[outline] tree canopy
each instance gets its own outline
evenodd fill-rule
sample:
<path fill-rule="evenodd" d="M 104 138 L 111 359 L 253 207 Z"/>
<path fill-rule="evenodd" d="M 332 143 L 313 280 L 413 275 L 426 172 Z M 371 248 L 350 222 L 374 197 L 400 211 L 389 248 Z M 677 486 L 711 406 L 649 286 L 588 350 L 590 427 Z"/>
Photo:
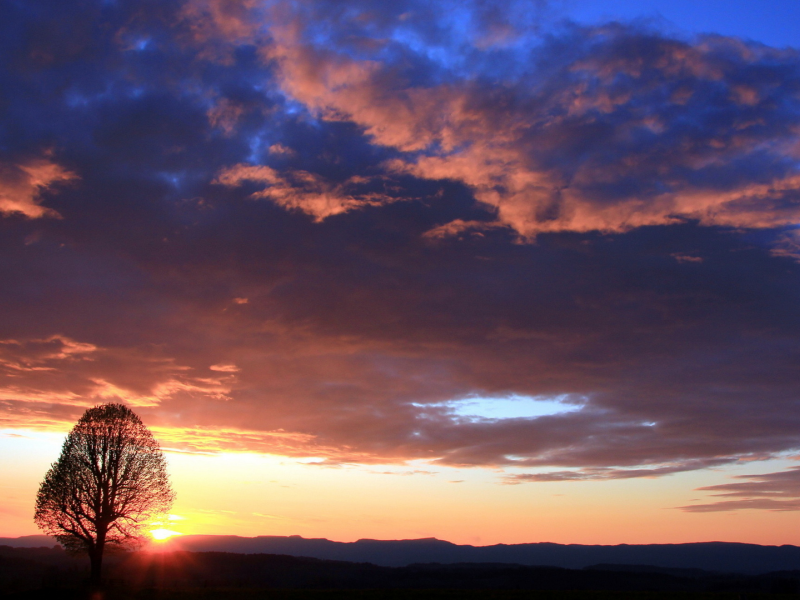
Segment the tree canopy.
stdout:
<path fill-rule="evenodd" d="M 67 436 L 60 457 L 47 472 L 38 492 L 34 519 L 39 528 L 53 536 L 68 550 L 87 552 L 91 560 L 93 581 L 99 581 L 104 548 L 110 544 L 118 547 L 136 545 L 142 540 L 143 529 L 154 517 L 169 510 L 174 499 L 166 468 L 166 462 L 157 442 L 149 430 L 132 410 L 123 404 L 111 403 L 88 409 Z"/>

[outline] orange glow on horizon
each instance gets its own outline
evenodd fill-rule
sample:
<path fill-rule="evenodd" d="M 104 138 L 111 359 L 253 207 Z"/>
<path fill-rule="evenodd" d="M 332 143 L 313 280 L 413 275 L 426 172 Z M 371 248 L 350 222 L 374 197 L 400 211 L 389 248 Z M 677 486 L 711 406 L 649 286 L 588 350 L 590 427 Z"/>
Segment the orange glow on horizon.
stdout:
<path fill-rule="evenodd" d="M 359 539 L 409 539 L 433 537 L 459 544 L 481 545 L 539 542 L 599 544 L 731 541 L 777 545 L 798 543 L 798 512 L 745 510 L 710 513 L 688 513 L 675 508 L 707 500 L 709 496 L 697 488 L 735 481 L 737 476 L 789 468 L 795 461 L 750 462 L 718 469 L 681 473 L 655 479 L 626 479 L 602 481 L 573 481 L 503 485 L 503 473 L 494 470 L 448 467 L 419 460 L 405 465 L 342 465 L 333 467 L 299 458 L 225 450 L 214 454 L 166 452 L 171 481 L 177 497 L 173 512 L 147 522 L 146 535 L 158 549 L 191 535 L 292 536 L 350 542 Z M 6 430 L 0 434 L 0 466 L 1 495 L 0 536 L 40 535 L 31 518 L 31 509 L 43 476 L 61 448 L 64 434 L 52 431 Z"/>

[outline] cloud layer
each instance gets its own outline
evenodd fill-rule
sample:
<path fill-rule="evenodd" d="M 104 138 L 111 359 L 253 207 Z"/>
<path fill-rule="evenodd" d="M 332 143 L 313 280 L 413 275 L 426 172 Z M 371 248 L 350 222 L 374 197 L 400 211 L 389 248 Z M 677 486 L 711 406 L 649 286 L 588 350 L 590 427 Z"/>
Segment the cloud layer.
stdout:
<path fill-rule="evenodd" d="M 743 509 L 762 509 L 774 511 L 793 511 L 800 510 L 800 468 L 794 467 L 785 471 L 769 473 L 758 475 L 738 476 L 737 479 L 743 481 L 699 488 L 703 491 L 712 492 L 714 496 L 723 498 L 715 502 L 685 506 L 680 508 L 689 512 L 708 512 L 729 511 Z"/>
<path fill-rule="evenodd" d="M 125 3 L 8 3 L 3 9 L 3 54 L 11 57 L 0 73 L 0 307 L 0 413 L 4 426 L 64 426 L 95 402 L 120 399 L 136 407 L 170 447 L 202 451 L 251 450 L 343 462 L 380 463 L 422 459 L 441 464 L 510 469 L 506 483 L 656 476 L 796 452 L 799 446 L 800 285 L 796 228 L 800 222 L 800 55 L 730 38 L 676 39 L 647 26 L 616 23 L 590 29 L 551 21 L 546 3 L 465 4 L 458 12 L 409 1 L 378 9 L 373 2 L 140 1 Z M 581 408 L 536 418 L 463 417 L 452 402 L 477 397 L 557 398 Z M 736 496 L 756 508 L 791 500 Z"/>

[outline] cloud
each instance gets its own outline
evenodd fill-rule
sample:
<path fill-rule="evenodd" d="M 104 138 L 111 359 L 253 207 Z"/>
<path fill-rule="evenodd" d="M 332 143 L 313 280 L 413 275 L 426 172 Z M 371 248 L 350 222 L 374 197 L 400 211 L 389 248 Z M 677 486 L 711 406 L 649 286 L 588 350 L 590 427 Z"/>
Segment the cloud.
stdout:
<path fill-rule="evenodd" d="M 793 229 L 784 233 L 777 238 L 773 245 L 772 251 L 773 255 L 787 257 L 796 260 L 800 260 L 800 229 Z"/>
<path fill-rule="evenodd" d="M 502 481 L 504 484 L 513 485 L 524 483 L 575 481 L 627 479 L 638 478 L 654 478 L 681 472 L 719 466 L 731 461 L 724 459 L 720 460 L 690 460 L 682 463 L 659 466 L 648 466 L 643 468 L 618 469 L 598 467 L 593 467 L 576 470 L 560 471 L 555 471 L 540 473 L 513 474 L 505 476 Z"/>
<path fill-rule="evenodd" d="M 14 49 L 0 73 L 4 99 L 3 181 L 29 218 L 0 218 L 0 391 L 0 421 L 7 427 L 68 428 L 86 406 L 111 399 L 128 401 L 174 450 L 253 451 L 319 458 L 323 465 L 425 462 L 440 465 L 509 469 L 507 482 L 648 477 L 772 457 L 800 449 L 800 417 L 796 416 L 800 283 L 796 250 L 799 62 L 797 54 L 728 38 L 679 39 L 635 24 L 583 28 L 519 16 L 524 4 L 471 3 L 459 14 L 449 4 L 393 3 L 136 2 L 72 7 L 45 0 L 47 10 L 16 2 L 8 11 L 0 46 Z M 581 398 L 580 410 L 534 418 L 464 418 L 450 406 L 460 397 L 505 398 Z M 741 500 L 795 501 L 791 498 L 752 496 Z"/>
<path fill-rule="evenodd" d="M 123 402 L 136 407 L 157 406 L 171 398 L 199 396 L 218 401 L 228 400 L 236 369 L 231 365 L 215 365 L 210 368 L 222 374 L 211 377 L 202 377 L 190 374 L 191 369 L 146 349 L 110 349 L 56 335 L 44 340 L 0 340 L 0 372 L 3 382 L 0 386 L 0 400 L 12 414 L 17 406 L 24 413 L 27 408 L 42 410 L 37 404 L 60 404 L 74 413 L 76 407 L 84 408 L 108 401 Z"/>
<path fill-rule="evenodd" d="M 251 195 L 252 198 L 268 198 L 277 204 L 288 209 L 298 209 L 312 216 L 318 221 L 330 216 L 367 206 L 375 206 L 394 201 L 390 196 L 369 189 L 374 187 L 375 182 L 385 182 L 384 178 L 369 178 L 361 176 L 353 176 L 340 183 L 330 182 L 315 174 L 304 171 L 291 171 L 284 175 L 280 175 L 273 169 L 267 166 L 255 166 L 240 164 L 223 170 L 213 182 L 228 186 L 238 186 L 246 182 L 265 184 L 266 188 Z"/>
<path fill-rule="evenodd" d="M 213 365 L 208 368 L 213 371 L 234 373 L 240 371 L 240 370 L 236 365 L 232 364 L 220 364 L 216 365 Z"/>
<path fill-rule="evenodd" d="M 541 68 L 514 80 L 486 81 L 484 72 L 435 84 L 418 82 L 397 63 L 355 58 L 348 49 L 317 45 L 310 32 L 317 30 L 297 15 L 272 27 L 274 42 L 263 47 L 264 57 L 278 63 L 281 87 L 325 121 L 355 121 L 376 144 L 400 150 L 400 156 L 386 163 L 390 170 L 426 179 L 459 181 L 470 187 L 478 201 L 495 211 L 497 220 L 527 239 L 547 231 L 619 232 L 650 225 L 673 224 L 689 218 L 710 226 L 766 228 L 796 223 L 800 217 L 796 161 L 787 160 L 787 149 L 795 143 L 799 124 L 795 97 L 780 82 L 798 82 L 797 53 L 712 36 L 693 43 L 666 38 L 657 33 L 617 24 L 591 29 L 572 28 L 538 51 Z M 747 164 L 763 166 L 756 172 L 740 168 Z"/>
<path fill-rule="evenodd" d="M 440 240 L 452 237 L 458 237 L 464 235 L 472 235 L 483 236 L 483 231 L 499 227 L 498 224 L 479 221 L 465 221 L 461 219 L 457 219 L 453 221 L 426 231 L 422 236 L 434 240 Z"/>
<path fill-rule="evenodd" d="M 53 209 L 41 205 L 41 197 L 43 193 L 51 190 L 61 184 L 77 179 L 77 175 L 67 170 L 47 158 L 39 158 L 16 164 L 0 163 L 0 213 L 11 215 L 17 213 L 32 219 L 47 217 L 60 217 L 59 213 Z"/>
<path fill-rule="evenodd" d="M 15 356 L 18 361 L 4 361 L 9 367 L 21 370 L 37 370 L 38 366 L 46 361 L 79 358 L 92 359 L 82 355 L 90 355 L 97 351 L 97 347 L 92 344 L 78 342 L 60 335 L 53 335 L 46 339 L 23 342 L 15 340 L 0 340 L 0 352 L 8 357 Z"/>
<path fill-rule="evenodd" d="M 258 452 L 298 457 L 331 453 L 331 449 L 316 447 L 312 436 L 275 431 L 263 431 L 214 427 L 200 428 L 177 428 L 154 426 L 152 429 L 162 445 L 170 449 L 176 448 L 183 451 L 208 452 L 236 451 L 245 452 Z"/>
<path fill-rule="evenodd" d="M 716 512 L 748 509 L 778 511 L 795 511 L 800 510 L 800 467 L 793 467 L 784 471 L 762 474 L 735 476 L 735 479 L 744 481 L 698 488 L 702 491 L 712 492 L 712 496 L 724 499 L 713 502 L 683 506 L 679 509 L 688 512 Z"/>
<path fill-rule="evenodd" d="M 208 111 L 208 118 L 212 126 L 221 128 L 228 136 L 233 135 L 238 121 L 244 112 L 243 106 L 233 103 L 228 98 L 223 98 L 218 104 Z"/>

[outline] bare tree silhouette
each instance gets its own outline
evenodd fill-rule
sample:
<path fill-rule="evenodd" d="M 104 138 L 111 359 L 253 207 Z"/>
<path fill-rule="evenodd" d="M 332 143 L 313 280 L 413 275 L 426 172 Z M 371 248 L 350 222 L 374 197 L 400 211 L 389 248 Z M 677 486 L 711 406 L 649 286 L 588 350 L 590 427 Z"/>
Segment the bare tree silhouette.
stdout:
<path fill-rule="evenodd" d="M 67 550 L 88 553 L 91 564 L 91 582 L 96 586 L 100 581 L 103 555 L 106 545 L 125 547 L 135 546 L 142 541 L 142 528 L 157 515 L 168 511 L 174 499 L 167 473 L 165 460 L 156 440 L 137 415 L 125 405 L 111 403 L 88 409 L 66 438 L 59 458 L 47 472 L 38 492 L 34 519 L 39 528 L 56 538 Z"/>

